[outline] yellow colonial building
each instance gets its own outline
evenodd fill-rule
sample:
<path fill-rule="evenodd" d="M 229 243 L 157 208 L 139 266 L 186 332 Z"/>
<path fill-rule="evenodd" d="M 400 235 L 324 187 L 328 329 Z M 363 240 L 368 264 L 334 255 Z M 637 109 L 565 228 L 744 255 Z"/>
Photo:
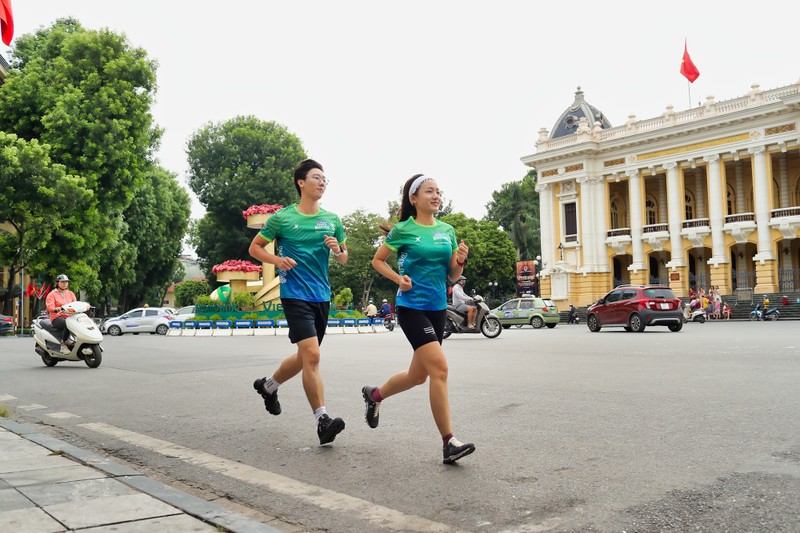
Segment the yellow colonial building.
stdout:
<path fill-rule="evenodd" d="M 702 106 L 679 112 L 668 106 L 662 116 L 641 120 L 632 115 L 622 126 L 613 127 L 599 110 L 587 103 L 579 87 L 573 103 L 559 118 L 551 132 L 540 129 L 535 154 L 522 157 L 523 163 L 537 170 L 540 201 L 542 259 L 540 267 L 540 292 L 561 303 L 590 304 L 618 284 L 667 283 L 678 296 L 687 296 L 690 288 L 719 286 L 723 295 L 746 289 L 758 294 L 800 291 L 800 98 L 800 81 L 790 86 L 764 91 L 755 85 L 742 97 L 718 102 L 710 95 Z"/>

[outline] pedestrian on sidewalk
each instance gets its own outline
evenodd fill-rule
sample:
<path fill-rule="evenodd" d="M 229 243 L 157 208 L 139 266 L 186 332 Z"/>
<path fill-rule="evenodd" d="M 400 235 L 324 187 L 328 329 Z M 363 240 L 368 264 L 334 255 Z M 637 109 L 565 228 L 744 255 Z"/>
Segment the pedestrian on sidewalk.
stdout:
<path fill-rule="evenodd" d="M 364 386 L 362 392 L 366 407 L 366 420 L 370 428 L 378 427 L 380 405 L 384 399 L 424 383 L 430 377 L 429 394 L 431 410 L 443 443 L 443 463 L 452 463 L 474 451 L 476 447 L 471 443 L 463 444 L 454 437 L 451 426 L 447 379 L 448 369 L 446 357 L 441 345 L 445 326 L 447 303 L 447 278 L 453 284 L 460 278 L 470 250 L 464 242 L 458 243 L 453 227 L 434 217 L 441 206 L 442 199 L 438 184 L 431 178 L 418 174 L 406 181 L 402 195 L 399 221 L 390 231 L 373 258 L 372 265 L 383 276 L 399 285 L 395 306 L 397 320 L 413 349 L 413 355 L 408 369 L 392 376 L 380 387 Z M 398 254 L 398 274 L 385 262 L 393 252 Z"/>
<path fill-rule="evenodd" d="M 277 266 L 280 282 L 280 294 L 282 306 L 289 328 L 289 340 L 298 347 L 296 352 L 284 359 L 272 376 L 257 379 L 253 386 L 262 397 L 267 411 L 273 415 L 279 415 L 281 410 L 277 392 L 279 386 L 302 371 L 303 388 L 316 420 L 320 445 L 328 444 L 346 427 L 342 418 L 331 418 L 327 413 L 324 400 L 323 382 L 319 373 L 320 347 L 325 334 L 329 314 L 331 291 L 328 274 L 329 255 L 333 253 L 337 264 L 345 264 L 348 257 L 343 226 L 338 216 L 321 208 L 319 202 L 326 190 L 328 182 L 321 165 L 316 161 L 309 159 L 300 163 L 294 173 L 295 186 L 301 201 L 278 211 L 270 217 L 251 243 L 248 251 L 255 259 Z M 266 245 L 275 240 L 277 255 L 266 251 Z"/>

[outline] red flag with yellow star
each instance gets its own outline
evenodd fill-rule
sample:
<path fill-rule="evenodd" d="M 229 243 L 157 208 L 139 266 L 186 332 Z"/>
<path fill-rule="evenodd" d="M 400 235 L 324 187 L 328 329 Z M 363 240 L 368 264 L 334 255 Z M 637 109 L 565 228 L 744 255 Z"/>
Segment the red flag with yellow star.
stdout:
<path fill-rule="evenodd" d="M 6 45 L 10 45 L 14 31 L 13 16 L 11 6 L 11 0 L 0 0 L 0 32 L 2 36 L 2 40 Z"/>
<path fill-rule="evenodd" d="M 699 71 L 692 61 L 689 55 L 686 42 L 685 43 L 685 48 L 681 64 L 680 73 L 688 79 L 692 83 L 699 77 L 700 73 Z"/>

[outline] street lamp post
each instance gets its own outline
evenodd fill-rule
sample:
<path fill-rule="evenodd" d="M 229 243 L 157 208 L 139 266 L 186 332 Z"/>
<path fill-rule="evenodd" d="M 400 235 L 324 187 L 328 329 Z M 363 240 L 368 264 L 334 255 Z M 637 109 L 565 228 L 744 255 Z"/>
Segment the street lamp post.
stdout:
<path fill-rule="evenodd" d="M 497 301 L 497 298 L 498 282 L 496 281 L 492 282 L 489 282 L 489 286 L 492 291 L 493 299 Z"/>

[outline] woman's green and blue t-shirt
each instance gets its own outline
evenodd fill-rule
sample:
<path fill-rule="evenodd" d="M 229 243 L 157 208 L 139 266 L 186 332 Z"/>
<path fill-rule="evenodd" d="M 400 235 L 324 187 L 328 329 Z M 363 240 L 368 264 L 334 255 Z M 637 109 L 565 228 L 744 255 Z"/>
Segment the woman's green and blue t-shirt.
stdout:
<path fill-rule="evenodd" d="M 292 258 L 298 265 L 287 271 L 277 269 L 280 280 L 280 294 L 282 298 L 292 298 L 312 302 L 330 302 L 331 290 L 328 278 L 328 269 L 330 249 L 325 245 L 324 236 L 329 235 L 335 237 L 341 245 L 345 240 L 344 231 L 340 218 L 335 214 L 320 208 L 318 212 L 312 215 L 306 215 L 297 211 L 297 204 L 293 204 L 278 211 L 269 218 L 258 234 L 268 241 L 276 240 L 276 255 Z"/>
<path fill-rule="evenodd" d="M 398 268 L 400 275 L 408 275 L 412 282 L 412 288 L 408 291 L 398 290 L 396 305 L 422 310 L 438 311 L 447 308 L 447 290 L 446 281 L 449 271 L 452 254 L 458 247 L 454 227 L 437 219 L 433 225 L 429 226 L 418 224 L 412 216 L 408 219 L 395 225 L 386 238 L 384 244 L 398 254 Z"/>

